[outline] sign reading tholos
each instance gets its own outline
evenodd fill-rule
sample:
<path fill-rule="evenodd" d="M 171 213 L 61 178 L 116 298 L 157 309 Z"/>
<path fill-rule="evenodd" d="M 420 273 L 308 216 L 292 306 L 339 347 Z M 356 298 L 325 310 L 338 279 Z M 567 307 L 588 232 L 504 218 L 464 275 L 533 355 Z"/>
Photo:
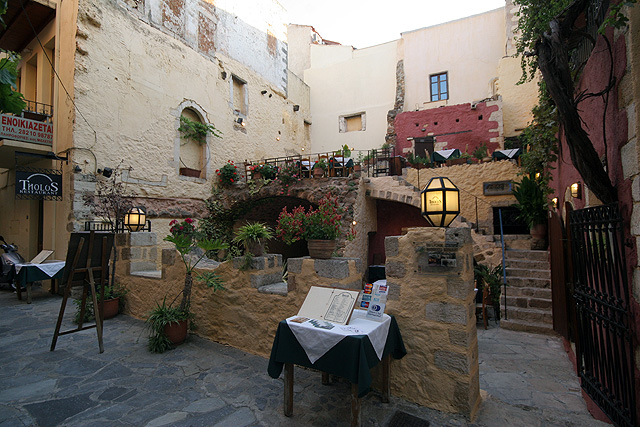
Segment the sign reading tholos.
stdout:
<path fill-rule="evenodd" d="M 0 138 L 12 139 L 15 140 L 40 144 L 52 145 L 53 137 L 53 126 L 52 124 L 10 115 L 2 114 L 0 117 Z"/>
<path fill-rule="evenodd" d="M 17 168 L 16 173 L 16 178 L 15 191 L 16 199 L 32 199 L 55 200 L 62 200 L 62 176 L 60 171 L 56 170 L 25 168 Z"/>

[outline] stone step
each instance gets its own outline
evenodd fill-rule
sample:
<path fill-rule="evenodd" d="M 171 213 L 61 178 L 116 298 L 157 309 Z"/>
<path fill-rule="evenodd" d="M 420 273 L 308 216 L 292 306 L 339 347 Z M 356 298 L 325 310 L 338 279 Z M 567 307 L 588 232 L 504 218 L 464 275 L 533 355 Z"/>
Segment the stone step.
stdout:
<path fill-rule="evenodd" d="M 279 295 L 283 296 L 287 296 L 288 292 L 288 286 L 286 282 L 277 282 L 279 283 L 274 283 L 266 285 L 261 286 L 257 289 L 259 293 Z"/>
<path fill-rule="evenodd" d="M 550 270 L 549 262 L 547 261 L 526 260 L 514 259 L 505 259 L 505 263 L 507 268 L 511 268 L 529 270 Z"/>
<path fill-rule="evenodd" d="M 550 310 L 546 310 L 529 308 L 524 308 L 512 306 L 507 306 L 508 319 L 513 320 L 518 320 L 525 321 L 542 324 L 553 324 L 553 319 L 552 314 Z"/>
<path fill-rule="evenodd" d="M 515 295 L 511 295 L 507 294 L 506 299 L 508 307 L 529 308 L 534 309 L 545 310 L 551 313 L 552 305 L 552 300 L 547 298 L 540 298 L 523 296 Z M 501 303 L 504 304 L 505 296 L 504 298 L 504 294 L 501 298 Z"/>
<path fill-rule="evenodd" d="M 130 275 L 133 276 L 143 277 L 150 278 L 161 279 L 162 277 L 162 271 L 158 270 L 151 270 L 143 271 L 145 270 L 141 271 L 134 271 L 130 272 Z"/>
<path fill-rule="evenodd" d="M 507 282 L 508 286 L 513 287 L 522 287 L 547 289 L 551 289 L 551 283 L 550 279 L 546 279 L 526 277 L 507 276 Z"/>
<path fill-rule="evenodd" d="M 508 267 L 504 270 L 506 270 L 506 274 L 507 278 L 512 277 L 521 277 L 541 279 L 545 279 L 549 280 L 551 277 L 550 270 L 546 269 L 547 270 L 528 269 L 520 268 L 514 268 Z"/>
<path fill-rule="evenodd" d="M 514 249 L 510 249 L 505 252 L 505 257 L 510 260 L 514 259 L 542 261 L 548 261 L 549 258 L 547 250 L 534 250 Z"/>
<path fill-rule="evenodd" d="M 137 273 L 135 272 L 155 271 L 157 270 L 157 266 L 155 262 L 147 261 L 131 261 L 129 266 L 130 270 L 130 274 Z"/>
<path fill-rule="evenodd" d="M 547 299 L 551 300 L 552 296 L 552 292 L 550 288 L 523 287 L 509 286 L 507 288 L 507 295 L 517 297 L 529 297 Z"/>
<path fill-rule="evenodd" d="M 523 321 L 509 318 L 509 320 L 502 319 L 500 322 L 500 328 L 516 331 L 550 335 L 557 335 L 553 329 L 552 325 L 540 323 Z"/>

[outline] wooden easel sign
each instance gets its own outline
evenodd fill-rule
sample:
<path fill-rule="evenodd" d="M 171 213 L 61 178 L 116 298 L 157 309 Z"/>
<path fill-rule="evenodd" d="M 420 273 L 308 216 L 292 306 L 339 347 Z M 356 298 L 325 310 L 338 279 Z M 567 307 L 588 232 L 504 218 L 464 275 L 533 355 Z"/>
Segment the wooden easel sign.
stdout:
<path fill-rule="evenodd" d="M 97 333 L 100 353 L 104 352 L 102 334 L 103 330 L 99 312 L 98 300 L 96 293 L 96 283 L 101 292 L 100 299 L 103 300 L 105 286 L 108 280 L 108 262 L 115 234 L 110 233 L 90 231 L 86 232 L 71 233 L 62 283 L 64 287 L 64 294 L 50 350 L 54 351 L 59 336 L 93 328 L 97 328 Z M 78 328 L 61 332 L 60 330 L 66 306 L 73 285 L 83 287 Z M 86 303 L 89 290 L 93 301 L 96 321 L 93 325 L 83 326 L 83 320 L 86 308 Z"/>

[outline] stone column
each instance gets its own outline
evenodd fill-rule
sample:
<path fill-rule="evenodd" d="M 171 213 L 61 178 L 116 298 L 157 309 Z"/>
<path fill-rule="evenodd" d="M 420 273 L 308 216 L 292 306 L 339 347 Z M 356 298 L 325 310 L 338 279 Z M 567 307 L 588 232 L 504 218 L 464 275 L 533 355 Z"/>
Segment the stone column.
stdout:
<path fill-rule="evenodd" d="M 406 235 L 385 238 L 387 284 L 391 287 L 386 313 L 396 316 L 408 353 L 401 361 L 394 361 L 391 369 L 393 394 L 435 409 L 466 414 L 473 419 L 480 403 L 478 353 L 475 316 L 475 296 L 473 280 L 473 261 L 471 232 L 466 228 L 411 228 Z"/>

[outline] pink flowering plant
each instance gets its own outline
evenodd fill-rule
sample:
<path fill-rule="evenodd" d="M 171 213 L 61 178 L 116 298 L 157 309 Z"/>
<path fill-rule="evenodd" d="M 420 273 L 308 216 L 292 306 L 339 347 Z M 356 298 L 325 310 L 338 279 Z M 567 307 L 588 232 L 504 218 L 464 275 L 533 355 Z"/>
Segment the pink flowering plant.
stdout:
<path fill-rule="evenodd" d="M 267 164 L 257 164 L 259 165 L 254 165 L 249 168 L 252 172 L 261 174 L 263 179 L 271 180 L 275 178 L 278 171 L 278 169 L 276 166 Z"/>
<path fill-rule="evenodd" d="M 289 163 L 279 169 L 276 179 L 276 181 L 280 182 L 285 187 L 292 183 L 297 182 L 301 180 L 300 171 L 300 166 L 292 163 Z"/>
<path fill-rule="evenodd" d="M 237 182 L 241 176 L 238 172 L 238 168 L 233 161 L 229 160 L 226 164 L 216 171 L 217 176 L 218 174 L 220 184 L 226 187 L 230 186 Z"/>
<path fill-rule="evenodd" d="M 289 213 L 286 207 L 280 213 L 276 230 L 278 236 L 287 244 L 291 244 L 299 240 L 336 240 L 340 234 L 342 216 L 343 210 L 338 204 L 337 199 L 328 195 L 321 200 L 317 209 L 309 208 L 307 212 L 302 206 L 298 206 Z"/>

